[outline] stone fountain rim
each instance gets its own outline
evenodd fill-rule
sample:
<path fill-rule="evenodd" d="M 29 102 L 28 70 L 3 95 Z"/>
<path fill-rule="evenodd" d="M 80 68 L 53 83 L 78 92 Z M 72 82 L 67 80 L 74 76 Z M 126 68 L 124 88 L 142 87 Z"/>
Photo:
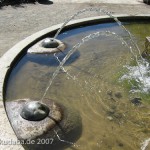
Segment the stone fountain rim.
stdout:
<path fill-rule="evenodd" d="M 4 99 L 5 83 L 6 83 L 9 72 L 13 67 L 15 63 L 21 54 L 25 53 L 25 48 L 26 48 L 32 45 L 37 42 L 45 36 L 53 32 L 56 32 L 62 25 L 63 24 L 59 24 L 55 25 L 40 31 L 35 33 L 21 41 L 14 46 L 5 53 L 0 59 L 0 101 L 3 101 L 4 103 Z M 88 23 L 92 24 L 97 23 L 103 23 L 110 22 L 113 20 L 108 16 L 99 16 L 95 17 L 92 17 L 75 20 L 69 22 L 66 26 L 67 29 L 74 28 L 72 27 L 77 27 L 82 25 L 86 25 Z M 112 15 L 116 17 L 121 21 L 125 21 L 140 20 L 145 20 L 149 19 L 150 21 L 150 14 L 145 14 L 131 15 L 122 14 L 118 15 Z M 14 133 L 13 129 L 9 129 L 7 133 L 7 129 L 7 128 L 11 128 L 9 121 L 7 117 L 7 116 L 6 112 L 4 115 L 4 119 L 6 119 L 6 121 L 4 125 L 2 125 L 6 130 L 6 131 L 2 130 L 2 133 L 3 131 L 5 136 L 6 132 L 8 135 L 10 132 L 11 137 L 9 139 L 12 137 L 16 137 L 15 133 Z M 3 102 L 3 108 L 1 109 L 5 110 L 5 107 Z M 9 145 L 5 145 L 7 150 L 7 146 L 9 149 Z M 24 148 L 20 145 L 19 147 L 22 149 Z"/>

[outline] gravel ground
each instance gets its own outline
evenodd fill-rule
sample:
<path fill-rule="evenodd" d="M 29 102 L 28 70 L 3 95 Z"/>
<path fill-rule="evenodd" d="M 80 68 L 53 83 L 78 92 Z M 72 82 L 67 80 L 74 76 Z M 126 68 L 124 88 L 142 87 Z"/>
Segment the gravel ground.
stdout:
<path fill-rule="evenodd" d="M 12 6 L 2 7 L 4 8 L 0 10 L 0 40 L 0 56 L 1 56 L 9 49 L 14 45 L 28 36 L 38 31 L 53 25 L 63 22 L 73 14 L 79 10 L 90 7 L 96 7 L 103 8 L 115 14 L 131 14 L 129 15 L 144 14 L 149 13 L 150 15 L 150 10 L 149 8 L 150 6 L 143 3 L 135 5 L 119 4 L 103 4 L 81 3 L 83 4 L 75 3 L 57 3 L 49 5 L 45 5 L 37 3 L 36 4 L 32 4 L 24 5 L 17 7 L 10 7 Z M 83 15 L 81 15 L 77 18 L 87 17 L 97 15 L 96 13 L 90 13 L 88 12 Z"/>

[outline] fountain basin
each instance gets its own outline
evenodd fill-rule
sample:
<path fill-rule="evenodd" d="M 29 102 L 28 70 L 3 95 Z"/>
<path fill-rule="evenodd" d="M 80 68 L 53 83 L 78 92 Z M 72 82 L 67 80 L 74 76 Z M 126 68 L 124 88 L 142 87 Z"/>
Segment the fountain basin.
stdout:
<path fill-rule="evenodd" d="M 11 49 L 11 53 L 10 51 L 6 54 L 4 56 L 1 60 L 2 61 L 1 65 L 2 64 L 1 68 L 3 69 L 3 73 L 0 75 L 2 75 L 1 78 L 2 83 L 1 86 L 1 91 L 0 93 L 2 93 L 0 98 L 4 100 L 5 94 L 4 95 L 5 91 L 4 93 L 5 86 L 4 81 L 8 80 L 7 79 L 6 73 L 10 73 L 7 71 L 11 71 L 9 69 L 13 66 L 19 57 L 26 52 L 26 50 L 25 48 L 29 47 L 35 43 L 40 39 L 40 40 L 45 36 L 50 33 L 50 32 L 47 28 L 43 33 L 41 32 L 40 31 L 41 36 L 37 36 L 37 34 L 27 39 L 23 42 L 22 43 L 17 45 L 18 46 Z M 86 24 L 84 23 L 92 22 L 92 18 L 88 19 L 84 19 L 85 22 L 81 22 L 84 20 L 80 21 L 82 20 L 77 21 L 77 24 L 70 23 L 70 27 L 72 26 L 76 26 Z M 96 20 L 96 18 L 93 18 L 93 22 L 95 23 L 101 21 L 99 22 L 103 21 L 101 22 L 113 21 L 109 18 L 102 17 L 100 20 L 99 16 Z M 133 18 L 135 19 L 136 17 L 134 16 L 135 17 L 125 16 L 120 16 L 119 20 L 120 19 L 127 20 Z M 149 16 L 144 16 L 140 15 L 142 16 L 136 16 L 139 20 L 143 18 L 148 19 L 149 19 Z M 54 31 L 51 31 L 54 32 L 57 28 L 59 26 L 55 26 L 54 28 L 53 26 Z M 18 53 L 16 50 L 16 47 L 18 49 Z M 45 31 L 47 30 L 48 32 Z"/>

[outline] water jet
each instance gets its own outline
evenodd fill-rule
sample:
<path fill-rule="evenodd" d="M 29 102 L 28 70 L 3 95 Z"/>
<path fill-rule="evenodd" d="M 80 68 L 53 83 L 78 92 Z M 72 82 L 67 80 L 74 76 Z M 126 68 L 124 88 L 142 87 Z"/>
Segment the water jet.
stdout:
<path fill-rule="evenodd" d="M 122 76 L 123 65 L 130 65 L 132 60 L 140 60 L 139 53 L 133 40 L 135 38 L 144 39 L 136 32 L 138 28 L 142 29 L 143 25 L 149 31 L 148 24 L 138 23 L 142 20 L 148 22 L 150 16 L 119 16 L 115 16 L 125 27 L 136 36 L 131 40 L 132 34 L 131 36 L 122 28 L 119 21 L 119 26 L 114 22 L 113 18 L 107 17 L 97 17 L 84 19 L 65 25 L 65 29 L 60 34 L 56 34 L 55 38 L 67 43 L 67 47 L 62 51 L 65 53 L 65 57 L 61 61 L 58 55 L 60 51 L 53 56 L 51 52 L 47 55 L 40 54 L 34 55 L 38 62 L 48 61 L 52 56 L 58 64 L 55 66 L 48 62 L 46 66 L 28 58 L 31 55 L 29 50 L 34 49 L 33 47 L 38 44 L 39 48 L 47 37 L 52 37 L 51 33 L 52 29 L 47 29 L 35 35 L 19 50 L 23 55 L 21 60 L 14 65 L 14 62 L 5 63 L 5 65 L 14 66 L 9 74 L 9 78 L 5 78 L 8 82 L 5 86 L 6 90 L 5 99 L 6 112 L 13 128 L 18 138 L 26 140 L 30 139 L 47 138 L 54 139 L 55 143 L 51 145 L 53 149 L 57 149 L 58 150 L 60 145 L 65 143 L 64 148 L 76 145 L 80 145 L 80 149 L 92 149 L 96 148 L 100 145 L 102 149 L 107 149 L 112 148 L 117 149 L 120 144 L 126 149 L 140 149 L 140 143 L 143 139 L 148 139 L 148 134 L 142 131 L 148 131 L 149 121 L 148 117 L 149 109 L 149 103 L 141 102 L 144 107 L 131 105 L 131 99 L 135 98 L 136 93 L 132 93 L 117 80 Z M 57 120 L 50 115 L 43 119 L 38 121 L 30 121 L 23 119 L 18 112 L 20 112 L 22 107 L 30 101 L 36 101 L 36 98 L 31 97 L 41 97 L 37 101 L 47 106 L 51 103 L 58 104 L 58 113 L 61 117 Z M 67 61 L 77 50 L 80 52 L 80 57 L 66 66 Z M 17 124 L 18 120 L 22 119 L 22 123 L 26 123 L 23 128 L 29 128 L 22 133 L 22 131 Z M 27 148 L 38 149 L 37 143 L 34 145 L 30 144 Z M 51 120 L 52 124 L 51 128 L 46 127 L 46 121 Z M 29 123 L 32 123 L 35 132 L 30 133 Z M 53 27 L 53 32 L 62 27 L 62 25 L 60 26 Z M 47 144 L 41 145 L 40 149 L 46 149 Z M 28 97 L 31 99 L 20 99 L 20 97 Z M 6 61 L 6 57 L 2 59 L 4 63 Z M 49 108 L 49 115 L 53 109 Z M 136 144 L 133 146 L 132 141 L 134 140 Z M 143 36 L 147 36 L 146 31 Z M 109 95 L 107 91 L 112 91 Z M 111 111 L 111 116 L 107 113 Z M 75 119 L 71 118 L 75 114 Z M 139 135 L 135 134 L 138 130 Z M 134 66 L 138 66 L 136 62 Z M 70 126 L 66 123 L 70 122 Z M 43 126 L 42 130 L 38 130 Z M 12 52 L 16 52 L 16 49 Z M 50 49 L 46 47 L 45 49 Z"/>

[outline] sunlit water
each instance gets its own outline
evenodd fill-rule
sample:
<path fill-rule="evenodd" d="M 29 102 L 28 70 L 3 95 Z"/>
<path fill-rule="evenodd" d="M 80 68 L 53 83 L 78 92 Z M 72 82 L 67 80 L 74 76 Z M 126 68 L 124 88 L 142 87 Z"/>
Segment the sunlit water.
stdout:
<path fill-rule="evenodd" d="M 120 80 L 122 78 L 133 77 L 140 77 L 138 72 L 135 76 L 134 66 L 131 68 L 130 64 L 134 58 L 129 49 L 121 41 L 114 37 L 110 36 L 100 36 L 82 44 L 66 63 L 60 71 L 53 81 L 51 86 L 44 97 L 52 99 L 65 105 L 65 106 L 72 107 L 78 111 L 79 111 L 82 119 L 83 130 L 81 136 L 75 144 L 79 146 L 74 149 L 85 150 L 110 150 L 108 149 L 117 150 L 135 150 L 143 148 L 144 150 L 142 143 L 150 137 L 150 107 L 149 103 L 150 99 L 145 99 L 141 97 L 143 100 L 141 105 L 137 106 L 130 102 L 134 98 L 139 97 L 139 93 L 133 93 Z M 55 58 L 53 55 L 33 55 L 29 54 L 25 55 L 12 71 L 8 83 L 6 93 L 6 100 L 12 100 L 24 98 L 41 98 L 43 95 L 50 77 L 52 77 L 59 64 L 57 58 L 61 61 L 64 57 L 62 53 L 58 53 Z M 129 43 L 128 34 L 114 23 L 107 23 L 109 24 L 95 25 L 67 31 L 57 37 L 66 43 L 69 50 L 83 38 L 88 35 L 94 32 L 106 31 L 113 32 L 122 37 Z M 145 36 L 149 35 L 150 28 L 149 24 L 136 23 L 128 24 L 127 22 L 126 27 L 135 36 L 135 40 L 141 49 L 144 47 Z M 128 67 L 129 71 L 124 71 L 124 66 Z M 67 145 L 71 147 L 71 142 L 70 140 Z"/>
<path fill-rule="evenodd" d="M 135 80 L 135 82 L 136 82 L 138 86 L 135 86 L 135 88 L 133 84 L 133 86 L 130 91 L 130 92 L 134 93 L 138 92 L 145 93 L 149 94 L 150 90 L 150 70 L 149 61 L 148 63 L 146 59 L 144 65 L 143 63 L 139 64 L 140 71 L 139 72 L 138 66 L 123 66 L 128 70 L 127 74 L 124 74 L 120 79 L 120 81 L 126 80 L 130 81 L 131 80 Z M 141 76 L 141 72 L 142 74 L 144 76 Z"/>

